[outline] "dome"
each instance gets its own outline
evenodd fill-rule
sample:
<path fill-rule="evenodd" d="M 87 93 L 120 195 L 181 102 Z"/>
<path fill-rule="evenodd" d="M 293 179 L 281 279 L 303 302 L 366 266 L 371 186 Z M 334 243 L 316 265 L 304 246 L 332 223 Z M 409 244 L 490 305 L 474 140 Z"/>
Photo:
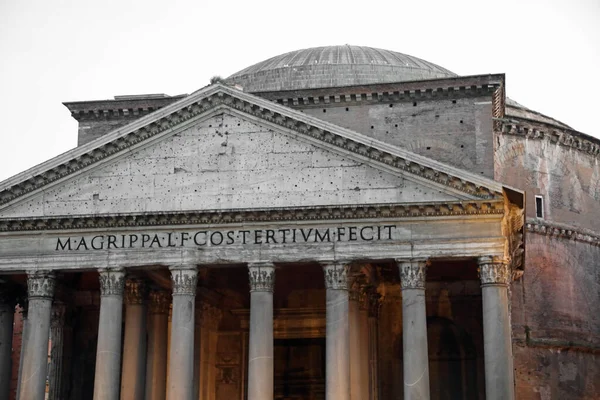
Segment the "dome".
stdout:
<path fill-rule="evenodd" d="M 406 54 L 369 47 L 344 45 L 309 48 L 295 51 L 276 56 L 248 67 L 228 77 L 226 81 L 242 86 L 246 92 L 255 92 L 320 88 L 421 80 L 453 77 L 458 76 L 448 70 L 430 62 Z"/>

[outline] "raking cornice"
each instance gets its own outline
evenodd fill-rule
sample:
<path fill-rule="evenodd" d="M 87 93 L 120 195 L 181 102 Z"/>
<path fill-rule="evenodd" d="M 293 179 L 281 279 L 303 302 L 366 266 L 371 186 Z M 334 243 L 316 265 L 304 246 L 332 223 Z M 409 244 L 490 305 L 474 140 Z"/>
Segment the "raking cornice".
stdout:
<path fill-rule="evenodd" d="M 114 155 L 191 119 L 207 113 L 219 106 L 228 107 L 294 131 L 331 147 L 341 149 L 344 153 L 368 159 L 407 173 L 418 179 L 422 179 L 468 195 L 473 199 L 483 199 L 500 198 L 503 189 L 500 183 L 441 163 L 321 120 L 272 102 L 220 84 L 216 84 L 204 88 L 179 101 L 131 123 L 89 143 L 76 148 L 4 181 L 0 185 L 0 207 L 8 204 L 47 185 L 57 182 L 102 160 Z"/>

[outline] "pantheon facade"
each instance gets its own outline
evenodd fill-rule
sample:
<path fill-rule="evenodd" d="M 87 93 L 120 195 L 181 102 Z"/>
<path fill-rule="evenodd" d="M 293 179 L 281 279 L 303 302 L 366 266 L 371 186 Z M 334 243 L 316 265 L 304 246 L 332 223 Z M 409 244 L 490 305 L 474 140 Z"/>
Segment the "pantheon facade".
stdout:
<path fill-rule="evenodd" d="M 460 76 L 430 62 L 394 51 L 347 45 L 298 50 L 268 59 L 186 95 L 131 95 L 105 100 L 64 103 L 79 125 L 77 147 L 0 183 L 0 399 L 192 400 L 597 399 L 600 391 L 600 141 L 507 98 L 504 74 Z"/>

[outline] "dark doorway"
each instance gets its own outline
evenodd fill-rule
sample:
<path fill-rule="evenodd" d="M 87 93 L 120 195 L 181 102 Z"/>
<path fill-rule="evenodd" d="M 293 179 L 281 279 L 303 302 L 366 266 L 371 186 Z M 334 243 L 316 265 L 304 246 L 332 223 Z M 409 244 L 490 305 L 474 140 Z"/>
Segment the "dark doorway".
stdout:
<path fill-rule="evenodd" d="M 325 400 L 325 338 L 308 338 L 306 339 L 279 339 L 275 340 L 274 354 L 275 358 L 275 400 Z"/>

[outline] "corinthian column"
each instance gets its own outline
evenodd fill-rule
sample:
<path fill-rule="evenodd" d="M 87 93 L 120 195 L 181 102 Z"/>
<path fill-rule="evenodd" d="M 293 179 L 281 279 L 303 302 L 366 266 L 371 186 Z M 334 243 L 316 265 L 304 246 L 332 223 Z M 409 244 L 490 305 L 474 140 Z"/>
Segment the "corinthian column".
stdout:
<path fill-rule="evenodd" d="M 26 338 L 22 342 L 27 344 L 23 351 L 23 364 L 20 376 L 19 395 L 19 400 L 30 400 L 43 399 L 45 395 L 47 365 L 48 361 L 48 343 L 50 327 L 51 308 L 55 285 L 54 275 L 50 272 L 33 271 L 28 273 L 27 283 L 28 287 L 28 328 L 25 332 Z"/>
<path fill-rule="evenodd" d="M 101 297 L 95 375 L 93 400 L 119 400 L 121 355 L 122 311 L 123 295 L 125 279 L 125 273 L 123 269 L 99 269 L 100 292 Z"/>
<path fill-rule="evenodd" d="M 197 268 L 194 264 L 170 267 L 173 291 L 173 298 L 171 332 L 171 344 L 169 360 L 168 385 L 167 400 L 192 400 L 193 395 L 194 331 L 195 298 L 197 286 Z"/>
<path fill-rule="evenodd" d="M 274 363 L 273 358 L 274 354 L 273 331 L 273 292 L 275 277 L 275 268 L 271 262 L 249 264 L 250 302 L 250 324 L 248 370 L 248 400 L 272 400 L 274 395 Z"/>
<path fill-rule="evenodd" d="M 348 318 L 350 361 L 349 360 L 350 376 L 350 400 L 362 400 L 362 382 L 361 375 L 362 371 L 361 364 L 361 339 L 360 335 L 361 325 L 359 310 L 359 291 L 358 284 L 353 282 L 350 286 L 348 293 L 349 302 L 348 305 Z M 357 278 L 351 278 L 350 281 L 355 281 Z"/>
<path fill-rule="evenodd" d="M 483 316 L 486 399 L 491 400 L 511 400 L 515 399 L 514 388 L 513 362 L 508 302 L 508 285 L 510 281 L 510 270 L 506 261 L 488 257 L 480 257 L 479 262 L 479 271 L 482 287 Z"/>
<path fill-rule="evenodd" d="M 11 357 L 12 349 L 13 327 L 13 323 L 15 312 L 15 296 L 11 292 L 6 290 L 6 286 L 0 286 L 0 399 L 9 399 L 11 375 Z"/>
<path fill-rule="evenodd" d="M 55 303 L 52 308 L 51 317 L 51 327 L 50 331 L 51 345 L 51 352 L 49 369 L 48 373 L 49 379 L 49 385 L 48 400 L 60 400 L 62 396 L 63 361 L 64 347 L 64 334 L 66 307 L 65 303 Z"/>
<path fill-rule="evenodd" d="M 378 365 L 379 357 L 378 334 L 379 329 L 378 324 L 379 311 L 381 303 L 380 299 L 381 297 L 375 290 L 368 292 L 368 321 L 369 329 L 368 333 L 369 341 L 369 387 L 370 391 L 369 400 L 379 400 L 379 388 Z"/>
<path fill-rule="evenodd" d="M 149 292 L 148 340 L 148 350 L 146 364 L 145 395 L 145 400 L 166 400 L 166 391 L 168 344 L 168 321 L 169 309 L 171 301 L 171 294 L 165 291 L 158 290 Z"/>
<path fill-rule="evenodd" d="M 125 284 L 125 301 L 126 305 L 125 316 L 125 327 L 122 370 L 121 379 L 121 400 L 143 400 L 145 387 L 146 347 L 146 294 L 147 288 L 145 283 L 139 279 L 128 279 Z"/>
<path fill-rule="evenodd" d="M 428 358 L 425 291 L 426 271 L 426 264 L 424 260 L 397 260 L 400 272 L 402 293 L 403 337 L 404 400 L 426 400 L 430 398 Z"/>
<path fill-rule="evenodd" d="M 323 266 L 324 271 L 326 292 L 326 400 L 350 400 L 350 364 L 349 323 L 348 315 L 349 309 L 349 299 L 347 277 L 348 265 L 341 263 L 334 263 Z"/>

